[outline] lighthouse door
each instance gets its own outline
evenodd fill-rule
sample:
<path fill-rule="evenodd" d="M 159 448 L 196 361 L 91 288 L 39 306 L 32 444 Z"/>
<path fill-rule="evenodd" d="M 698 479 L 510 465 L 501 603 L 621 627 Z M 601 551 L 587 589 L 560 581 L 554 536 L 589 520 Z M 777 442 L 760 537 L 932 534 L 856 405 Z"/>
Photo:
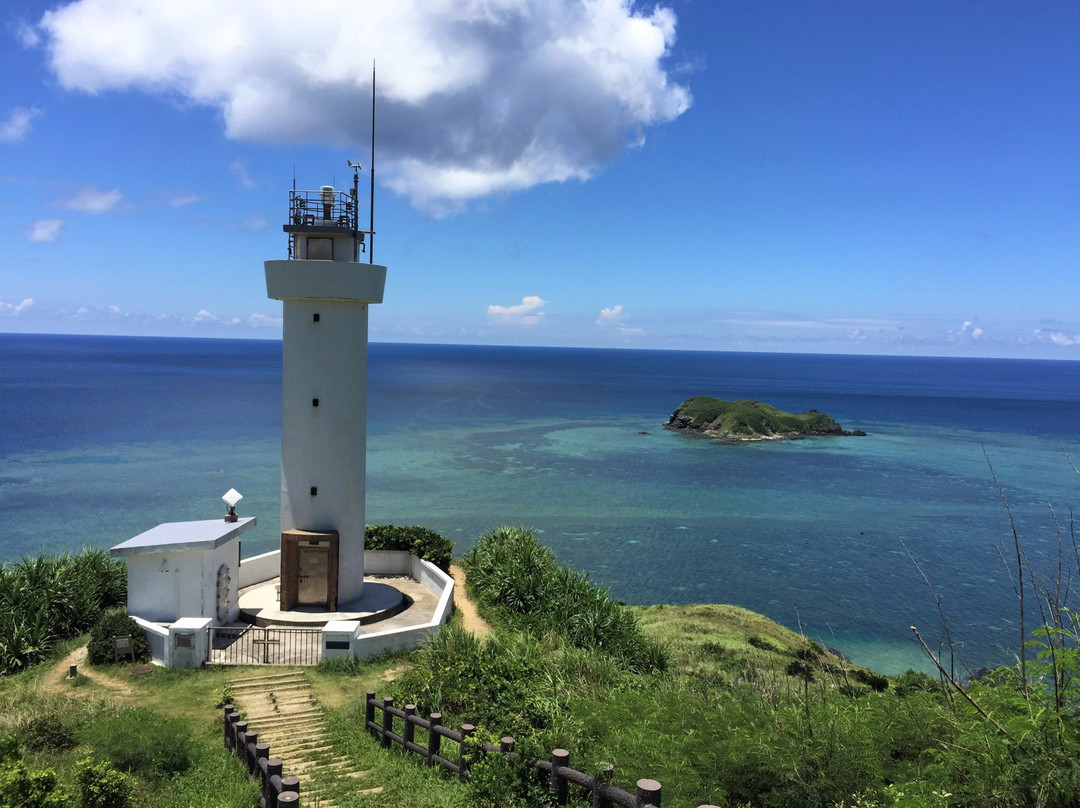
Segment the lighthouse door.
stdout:
<path fill-rule="evenodd" d="M 329 548 L 324 546 L 300 546 L 299 562 L 298 605 L 327 605 L 328 601 L 329 557 Z"/>

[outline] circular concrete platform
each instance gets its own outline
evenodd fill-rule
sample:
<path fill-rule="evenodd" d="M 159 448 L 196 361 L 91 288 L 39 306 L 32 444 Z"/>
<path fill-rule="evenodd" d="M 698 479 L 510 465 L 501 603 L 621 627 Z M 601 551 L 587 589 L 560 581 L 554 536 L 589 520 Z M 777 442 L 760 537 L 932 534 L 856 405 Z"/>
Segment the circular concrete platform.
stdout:
<path fill-rule="evenodd" d="M 320 627 L 331 621 L 357 621 L 363 625 L 391 618 L 411 606 L 412 599 L 392 583 L 368 580 L 364 583 L 362 599 L 345 605 L 335 612 L 328 612 L 316 606 L 299 606 L 287 611 L 280 611 L 277 578 L 242 590 L 239 597 L 240 619 L 244 622 L 258 626 L 285 625 L 308 627 Z"/>

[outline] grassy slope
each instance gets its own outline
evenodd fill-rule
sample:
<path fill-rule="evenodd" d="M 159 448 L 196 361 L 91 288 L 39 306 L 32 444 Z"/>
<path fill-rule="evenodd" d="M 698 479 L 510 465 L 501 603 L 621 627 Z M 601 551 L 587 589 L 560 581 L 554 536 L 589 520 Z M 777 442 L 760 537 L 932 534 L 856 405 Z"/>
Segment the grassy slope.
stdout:
<path fill-rule="evenodd" d="M 662 692 L 613 692 L 606 698 L 567 705 L 580 719 L 565 741 L 580 765 L 590 765 L 602 759 L 618 763 L 616 779 L 630 789 L 637 777 L 656 777 L 665 783 L 665 803 L 690 804 L 721 795 L 695 762 L 694 745 L 716 746 L 721 740 L 701 733 L 701 711 L 711 714 L 720 706 L 691 695 L 696 688 L 723 689 L 754 678 L 767 678 L 785 690 L 796 684 L 783 670 L 799 652 L 818 648 L 799 635 L 762 616 L 734 606 L 704 604 L 685 606 L 647 606 L 633 609 L 647 635 L 668 647 L 672 665 Z M 220 733 L 220 711 L 216 706 L 227 678 L 262 674 L 266 669 L 156 670 L 147 676 L 131 677 L 127 665 L 92 668 L 96 680 L 83 679 L 77 687 L 62 679 L 67 668 L 62 659 L 51 666 L 42 665 L 22 676 L 0 679 L 0 707 L 6 708 L 0 731 L 12 731 L 31 716 L 63 712 L 76 703 L 106 714 L 136 704 L 189 719 L 203 759 L 212 758 Z M 456 783 L 394 753 L 385 753 L 362 729 L 361 695 L 369 688 L 385 693 L 390 681 L 407 663 L 401 657 L 330 669 L 306 669 L 319 698 L 331 711 L 331 733 L 342 750 L 361 762 L 386 789 L 385 794 L 365 798 L 370 805 L 432 806 L 461 804 L 466 795 Z M 57 767 L 63 781 L 76 760 L 87 752 L 78 748 L 58 756 L 33 755 L 34 765 Z M 200 771 L 220 788 L 234 776 L 212 759 Z M 221 793 L 208 804 L 226 806 L 243 804 L 246 794 L 239 780 L 234 794 Z M 160 799 L 157 789 L 140 789 L 142 798 Z M 831 663 L 853 670 L 835 657 L 824 655 Z M 659 719 L 664 732 L 651 731 Z"/>
<path fill-rule="evenodd" d="M 802 636 L 763 616 L 737 606 L 716 604 L 696 604 L 683 606 L 661 605 L 632 607 L 643 629 L 653 640 L 665 644 L 670 652 L 673 671 L 678 674 L 699 671 L 703 667 L 730 670 L 748 667 L 758 671 L 782 671 L 800 649 L 820 648 Z M 848 666 L 841 658 L 835 657 L 835 663 L 840 666 Z"/>
<path fill-rule="evenodd" d="M 785 412 L 762 402 L 745 400 L 730 402 L 707 396 L 696 396 L 682 403 L 671 418 L 681 417 L 689 420 L 691 429 L 709 434 L 728 435 L 741 437 L 786 435 L 790 434 L 803 435 L 839 433 L 841 429 L 838 423 L 828 414 L 815 411 L 794 414 Z"/>

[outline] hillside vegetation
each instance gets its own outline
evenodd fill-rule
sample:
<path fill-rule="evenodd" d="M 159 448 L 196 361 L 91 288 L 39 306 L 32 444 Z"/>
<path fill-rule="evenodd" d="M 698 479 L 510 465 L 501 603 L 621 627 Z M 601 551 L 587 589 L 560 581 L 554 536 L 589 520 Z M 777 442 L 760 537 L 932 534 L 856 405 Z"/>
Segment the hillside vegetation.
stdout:
<path fill-rule="evenodd" d="M 854 665 L 804 637 L 743 609 L 718 605 L 624 607 L 596 588 L 585 598 L 586 576 L 561 569 L 531 531 L 504 527 L 486 534 L 463 560 L 470 595 L 496 630 L 483 641 L 451 625 L 411 657 L 411 666 L 388 690 L 400 700 L 443 713 L 445 723 L 475 722 L 486 740 L 512 734 L 523 754 L 546 758 L 557 746 L 571 751 L 571 766 L 588 773 L 614 763 L 613 782 L 630 791 L 639 777 L 657 778 L 664 786 L 663 805 L 690 808 L 703 804 L 789 808 L 875 808 L 887 806 L 1073 806 L 1080 802 L 1080 701 L 1075 674 L 1080 672 L 1075 625 L 1067 620 L 1038 634 L 1024 667 L 998 669 L 959 691 L 919 672 L 888 678 Z M 474 762 L 477 782 L 470 782 L 471 805 L 535 806 L 541 788 L 535 772 L 488 755 Z M 643 656 L 624 653 L 626 647 L 648 649 Z M 591 624 L 606 626 L 606 631 L 583 631 Z"/>
<path fill-rule="evenodd" d="M 487 533 L 463 559 L 469 594 L 494 631 L 480 639 L 452 622 L 421 649 L 381 660 L 328 663 L 306 673 L 327 710 L 330 740 L 385 789 L 380 794 L 344 794 L 338 804 L 393 808 L 531 808 L 549 803 L 544 778 L 528 759 L 547 758 L 555 747 L 571 751 L 570 766 L 591 774 L 613 765 L 612 783 L 632 792 L 639 777 L 662 782 L 664 808 L 693 808 L 704 803 L 761 808 L 973 808 L 987 806 L 1065 808 L 1080 803 L 1080 619 L 1057 598 L 1067 584 L 1027 577 L 1027 597 L 1039 600 L 1044 627 L 1028 633 L 1014 666 L 995 669 L 964 685 L 911 672 L 893 678 L 878 675 L 763 617 L 732 606 L 710 605 L 626 607 L 578 572 L 564 568 L 531 530 L 504 527 Z M 198 805 L 241 808 L 255 803 L 238 765 L 221 750 L 221 701 L 226 678 L 243 674 L 237 669 L 164 671 L 133 678 L 129 665 L 104 665 L 72 679 L 63 676 L 71 658 L 57 659 L 56 667 L 36 666 L 0 680 L 0 793 L 0 805 Z M 441 776 L 417 758 L 383 750 L 363 729 L 363 693 L 368 689 L 443 715 L 443 724 L 475 723 L 479 740 L 496 743 L 503 734 L 516 737 L 517 760 L 471 749 L 469 783 Z M 111 790 L 127 796 L 104 802 L 87 798 Z M 572 793 L 573 805 L 588 805 L 588 794 Z"/>
<path fill-rule="evenodd" d="M 830 435 L 863 435 L 860 431 L 846 432 L 830 415 L 813 410 L 794 414 L 783 411 L 760 401 L 742 400 L 731 402 L 708 396 L 695 396 L 685 401 L 676 408 L 665 425 L 668 429 L 690 431 L 731 442 Z"/>

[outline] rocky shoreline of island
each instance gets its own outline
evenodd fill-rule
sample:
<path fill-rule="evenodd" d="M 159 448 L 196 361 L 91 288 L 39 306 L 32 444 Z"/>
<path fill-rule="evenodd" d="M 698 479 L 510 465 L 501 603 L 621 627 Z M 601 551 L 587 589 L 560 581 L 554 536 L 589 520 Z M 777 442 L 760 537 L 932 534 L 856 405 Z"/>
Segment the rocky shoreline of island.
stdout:
<path fill-rule="evenodd" d="M 754 400 L 727 401 L 709 396 L 695 396 L 683 402 L 673 411 L 663 428 L 709 438 L 730 444 L 834 436 L 866 436 L 863 430 L 845 430 L 831 415 L 814 410 L 798 413 L 788 413 L 763 402 Z"/>

